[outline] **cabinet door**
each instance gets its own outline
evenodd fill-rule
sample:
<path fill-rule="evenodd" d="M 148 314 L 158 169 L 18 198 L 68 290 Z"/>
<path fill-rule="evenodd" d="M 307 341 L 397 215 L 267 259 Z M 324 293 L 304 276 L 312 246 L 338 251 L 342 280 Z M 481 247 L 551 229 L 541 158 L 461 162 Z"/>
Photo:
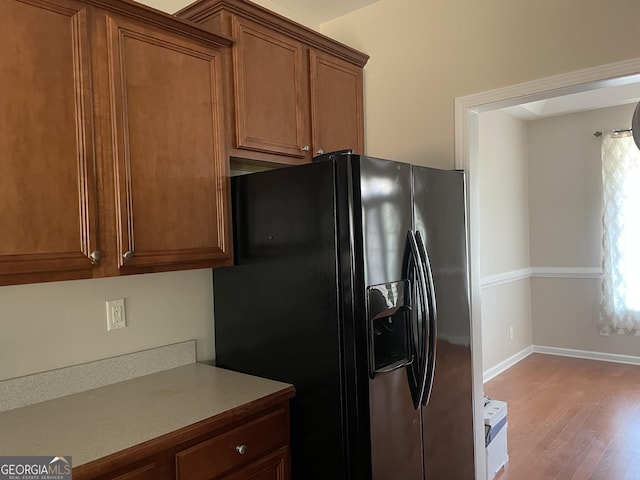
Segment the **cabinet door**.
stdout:
<path fill-rule="evenodd" d="M 90 256 L 97 249 L 94 165 L 91 76 L 86 7 L 78 3 L 64 0 L 32 1 L 3 0 L 0 4 L 0 30 L 4 38 L 0 45 L 0 168 L 0 220 L 2 227 L 2 238 L 0 242 L 0 284 L 2 275 L 25 275 L 42 272 L 67 272 L 67 278 L 90 276 L 92 267 Z"/>
<path fill-rule="evenodd" d="M 289 480 L 290 476 L 289 469 L 289 463 L 288 448 L 284 447 L 259 460 L 236 472 L 221 479 L 222 480 Z"/>
<path fill-rule="evenodd" d="M 305 107 L 302 100 L 302 61 L 303 49 L 302 44 L 290 38 L 245 19 L 233 17 L 233 36 L 236 40 L 233 50 L 234 78 L 234 95 L 237 148 L 253 150 L 293 157 L 304 158 L 304 118 Z"/>
<path fill-rule="evenodd" d="M 175 36 L 113 16 L 107 16 L 107 29 L 109 37 L 108 53 L 115 150 L 115 191 L 119 266 L 144 267 L 186 263 L 208 266 L 222 264 L 231 258 L 228 205 L 229 201 L 228 163 L 224 148 L 221 68 L 222 56 L 219 51 L 183 37 Z"/>
<path fill-rule="evenodd" d="M 363 76 L 361 68 L 318 51 L 310 50 L 310 71 L 312 140 L 314 156 L 322 153 L 351 148 L 355 153 L 364 154 L 363 134 L 364 130 L 363 117 Z"/>

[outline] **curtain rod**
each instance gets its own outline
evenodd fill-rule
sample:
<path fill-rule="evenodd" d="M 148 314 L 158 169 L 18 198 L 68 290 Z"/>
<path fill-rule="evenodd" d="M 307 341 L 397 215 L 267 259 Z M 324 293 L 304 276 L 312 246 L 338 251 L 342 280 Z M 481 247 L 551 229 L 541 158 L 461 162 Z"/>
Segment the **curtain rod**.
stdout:
<path fill-rule="evenodd" d="M 629 129 L 615 130 L 612 132 L 615 134 L 625 133 L 628 132 L 632 132 L 632 130 L 630 127 Z M 602 131 L 597 131 L 592 134 L 596 137 L 601 137 L 602 135 Z"/>

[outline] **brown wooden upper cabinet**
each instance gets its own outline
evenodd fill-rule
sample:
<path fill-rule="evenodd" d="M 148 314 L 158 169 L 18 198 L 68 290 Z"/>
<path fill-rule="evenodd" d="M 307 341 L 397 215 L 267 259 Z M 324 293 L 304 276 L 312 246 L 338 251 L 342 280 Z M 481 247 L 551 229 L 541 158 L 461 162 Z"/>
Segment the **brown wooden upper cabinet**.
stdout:
<path fill-rule="evenodd" d="M 201 0 L 178 12 L 178 16 L 195 22 L 212 32 L 231 36 L 235 41 L 231 51 L 233 70 L 227 75 L 233 87 L 229 123 L 236 128 L 228 134 L 229 151 L 232 156 L 249 159 L 289 164 L 308 163 L 315 156 L 321 153 L 350 148 L 357 153 L 364 153 L 363 96 L 363 68 L 370 57 L 250 2 L 242 0 Z"/>
<path fill-rule="evenodd" d="M 223 72 L 224 52 L 231 41 L 173 17 L 123 0 L 5 0 L 0 3 L 0 88 L 0 216 L 3 234 L 0 240 L 0 285 L 231 264 L 231 244 L 229 224 L 228 158 L 225 151 Z"/>
<path fill-rule="evenodd" d="M 0 4 L 0 121 L 0 220 L 2 227 L 0 242 L 0 273 L 23 277 L 33 272 L 64 272 L 81 277 L 90 275 L 98 255 L 96 183 L 94 173 L 95 148 L 94 144 L 95 124 L 92 108 L 91 70 L 89 48 L 88 8 L 85 4 L 64 0 L 53 0 L 49 2 L 4 0 Z"/>

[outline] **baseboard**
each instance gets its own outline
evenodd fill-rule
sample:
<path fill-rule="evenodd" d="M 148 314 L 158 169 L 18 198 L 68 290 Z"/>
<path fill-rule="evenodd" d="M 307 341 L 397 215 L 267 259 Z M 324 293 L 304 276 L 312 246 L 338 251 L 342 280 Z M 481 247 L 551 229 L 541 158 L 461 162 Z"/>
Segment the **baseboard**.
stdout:
<path fill-rule="evenodd" d="M 533 353 L 539 353 L 562 356 L 586 359 L 629 364 L 640 365 L 640 357 L 638 356 L 614 354 L 610 353 L 579 350 L 573 349 L 534 345 L 532 347 Z"/>
<path fill-rule="evenodd" d="M 495 366 L 483 372 L 483 383 L 485 383 L 516 364 L 534 352 L 534 351 L 531 345 L 512 356 L 501 362 Z"/>
<path fill-rule="evenodd" d="M 598 352 L 555 347 L 535 345 L 526 348 L 489 369 L 483 372 L 483 383 L 487 382 L 516 364 L 531 354 L 536 353 L 594 360 L 636 365 L 640 365 L 640 356 L 625 355 L 602 352 Z"/>

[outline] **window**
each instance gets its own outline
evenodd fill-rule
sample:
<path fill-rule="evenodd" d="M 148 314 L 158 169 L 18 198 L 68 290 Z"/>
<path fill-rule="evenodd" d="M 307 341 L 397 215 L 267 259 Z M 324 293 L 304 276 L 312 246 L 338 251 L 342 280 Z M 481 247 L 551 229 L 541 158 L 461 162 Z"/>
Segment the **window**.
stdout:
<path fill-rule="evenodd" d="M 629 133 L 604 132 L 602 147 L 603 209 L 603 267 L 602 296 L 600 323 L 600 333 L 604 335 L 615 334 L 636 335 L 640 336 L 640 153 Z"/>

